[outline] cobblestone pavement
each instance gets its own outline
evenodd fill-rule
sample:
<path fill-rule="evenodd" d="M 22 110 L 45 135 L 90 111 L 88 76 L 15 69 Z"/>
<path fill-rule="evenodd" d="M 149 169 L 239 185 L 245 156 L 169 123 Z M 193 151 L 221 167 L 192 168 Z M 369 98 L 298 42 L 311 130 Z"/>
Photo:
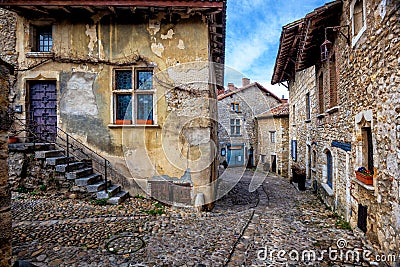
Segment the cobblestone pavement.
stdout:
<path fill-rule="evenodd" d="M 337 240 L 342 239 L 347 243 L 346 249 L 365 249 L 351 231 L 339 229 L 336 225 L 339 220 L 310 192 L 299 192 L 285 179 L 278 177 L 268 177 L 264 182 L 265 174 L 257 172 L 246 171 L 240 181 L 241 173 L 234 169 L 223 172 L 218 188 L 227 190 L 233 187 L 231 191 L 217 202 L 215 209 L 211 212 L 198 213 L 189 209 L 163 208 L 153 201 L 133 197 L 119 206 L 101 206 L 86 200 L 65 199 L 55 196 L 43 196 L 27 194 L 14 194 L 12 204 L 13 226 L 13 250 L 14 260 L 26 260 L 38 266 L 284 266 L 290 263 L 294 266 L 304 266 L 306 262 L 271 257 L 267 257 L 261 248 L 290 251 L 295 249 L 299 251 L 310 250 L 321 251 L 330 247 L 337 248 Z M 311 266 L 368 266 L 367 262 L 353 265 L 354 261 L 330 261 L 328 257 L 311 264 Z M 164 214 L 157 214 L 159 210 L 163 210 Z"/>

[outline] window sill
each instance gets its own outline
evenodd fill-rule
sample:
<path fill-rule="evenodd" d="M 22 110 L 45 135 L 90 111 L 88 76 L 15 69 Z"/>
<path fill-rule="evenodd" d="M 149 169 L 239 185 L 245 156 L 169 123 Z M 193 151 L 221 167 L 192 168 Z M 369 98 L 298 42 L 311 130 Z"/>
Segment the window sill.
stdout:
<path fill-rule="evenodd" d="M 369 191 L 375 191 L 375 188 L 373 186 L 364 184 L 364 183 L 356 179 L 352 178 L 352 182 L 353 181 L 362 187 Z"/>
<path fill-rule="evenodd" d="M 242 135 L 238 135 L 232 134 L 229 136 L 234 137 L 242 137 Z"/>
<path fill-rule="evenodd" d="M 331 114 L 338 111 L 339 110 L 339 106 L 335 106 L 333 107 L 329 108 L 331 109 L 326 110 L 326 113 Z"/>
<path fill-rule="evenodd" d="M 334 191 L 333 190 L 329 185 L 325 183 L 321 183 L 321 185 L 326 192 L 329 196 L 333 196 L 334 195 Z"/>
<path fill-rule="evenodd" d="M 316 168 L 311 168 L 311 171 L 316 172 Z"/>
<path fill-rule="evenodd" d="M 142 124 L 109 124 L 108 127 L 111 128 L 161 128 L 160 125 L 156 125 Z"/>
<path fill-rule="evenodd" d="M 325 117 L 327 115 L 324 113 L 320 113 L 322 114 L 318 114 L 316 117 L 319 119 L 321 119 Z"/>
<path fill-rule="evenodd" d="M 305 123 L 310 123 L 311 121 L 311 119 L 307 119 L 306 121 L 305 119 Z"/>
<path fill-rule="evenodd" d="M 27 58 L 51 58 L 55 55 L 54 54 L 53 52 L 29 52 L 25 53 L 25 55 Z"/>

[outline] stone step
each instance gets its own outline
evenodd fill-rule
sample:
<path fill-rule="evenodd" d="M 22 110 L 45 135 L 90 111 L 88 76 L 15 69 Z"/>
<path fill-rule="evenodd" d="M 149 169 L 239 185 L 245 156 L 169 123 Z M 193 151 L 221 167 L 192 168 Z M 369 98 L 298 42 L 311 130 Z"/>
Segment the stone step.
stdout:
<path fill-rule="evenodd" d="M 66 174 L 66 178 L 69 180 L 71 180 L 85 177 L 90 175 L 93 174 L 93 169 L 91 168 L 85 168 L 81 169 L 69 172 Z"/>
<path fill-rule="evenodd" d="M 109 198 L 117 194 L 121 190 L 121 186 L 117 185 L 112 185 L 107 188 L 107 192 L 105 192 L 105 190 L 97 192 L 97 198 L 100 199 L 104 199 Z"/>
<path fill-rule="evenodd" d="M 93 192 L 98 192 L 105 189 L 105 181 L 102 181 L 92 184 L 86 186 L 88 192 L 95 193 Z M 107 181 L 107 185 L 110 186 L 111 186 L 111 182 L 109 181 Z"/>
<path fill-rule="evenodd" d="M 69 157 L 61 156 L 59 157 L 54 157 L 46 158 L 46 163 L 49 165 L 53 166 L 58 165 L 65 164 L 69 161 L 70 163 L 73 159 L 73 157 Z"/>
<path fill-rule="evenodd" d="M 124 191 L 121 191 L 116 194 L 116 195 L 112 197 L 107 200 L 107 203 L 115 205 L 117 205 L 121 203 L 129 197 L 129 193 Z"/>
<path fill-rule="evenodd" d="M 64 156 L 64 150 L 48 150 L 44 151 L 36 151 L 35 154 L 35 158 L 38 159 L 44 159 L 54 157 L 59 157 Z"/>
<path fill-rule="evenodd" d="M 93 184 L 97 182 L 101 179 L 101 175 L 95 173 L 88 176 L 76 179 L 75 180 L 75 184 L 78 186 L 85 186 Z"/>
<path fill-rule="evenodd" d="M 70 172 L 85 168 L 86 166 L 86 164 L 81 162 L 71 162 L 73 163 L 66 164 L 56 165 L 56 172 L 64 173 L 66 172 Z"/>

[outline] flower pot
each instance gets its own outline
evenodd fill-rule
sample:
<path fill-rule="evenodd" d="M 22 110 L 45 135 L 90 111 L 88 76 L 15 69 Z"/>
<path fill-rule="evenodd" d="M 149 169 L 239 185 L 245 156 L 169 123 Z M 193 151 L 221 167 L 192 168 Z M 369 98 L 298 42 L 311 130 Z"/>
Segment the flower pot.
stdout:
<path fill-rule="evenodd" d="M 371 175 L 366 175 L 360 172 L 356 171 L 355 170 L 356 178 L 356 179 L 362 182 L 367 185 L 373 185 L 373 176 Z"/>
<path fill-rule="evenodd" d="M 115 124 L 120 125 L 127 125 L 132 124 L 132 120 L 116 120 Z"/>
<path fill-rule="evenodd" d="M 17 137 L 12 136 L 8 137 L 8 143 L 17 143 L 18 141 L 18 137 Z"/>

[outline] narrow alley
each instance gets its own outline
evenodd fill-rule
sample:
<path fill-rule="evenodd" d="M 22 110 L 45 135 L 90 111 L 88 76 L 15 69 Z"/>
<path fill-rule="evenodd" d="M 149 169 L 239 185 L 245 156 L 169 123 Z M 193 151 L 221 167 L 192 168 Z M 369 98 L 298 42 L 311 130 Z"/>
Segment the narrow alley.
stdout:
<path fill-rule="evenodd" d="M 220 190 L 233 185 L 236 179 L 242 177 L 233 189 L 218 201 L 213 211 L 198 213 L 193 210 L 165 207 L 156 202 L 144 199 L 138 196 L 118 206 L 103 206 L 98 203 L 79 200 L 65 199 L 55 196 L 43 196 L 28 194 L 14 194 L 12 203 L 13 227 L 13 256 L 15 260 L 26 260 L 37 266 L 307 266 L 370 266 L 367 262 L 362 261 L 362 252 L 368 250 L 351 230 L 342 229 L 347 227 L 343 221 L 324 206 L 311 191 L 300 192 L 286 179 L 276 176 L 268 176 L 264 173 L 246 170 L 242 175 L 243 168 L 228 168 L 223 174 L 219 184 Z M 331 254 L 321 255 L 322 250 L 333 250 Z M 286 255 L 278 254 L 279 250 L 287 251 Z M 360 259 L 353 253 L 347 251 L 360 253 Z M 310 253 L 315 251 L 315 257 Z"/>

